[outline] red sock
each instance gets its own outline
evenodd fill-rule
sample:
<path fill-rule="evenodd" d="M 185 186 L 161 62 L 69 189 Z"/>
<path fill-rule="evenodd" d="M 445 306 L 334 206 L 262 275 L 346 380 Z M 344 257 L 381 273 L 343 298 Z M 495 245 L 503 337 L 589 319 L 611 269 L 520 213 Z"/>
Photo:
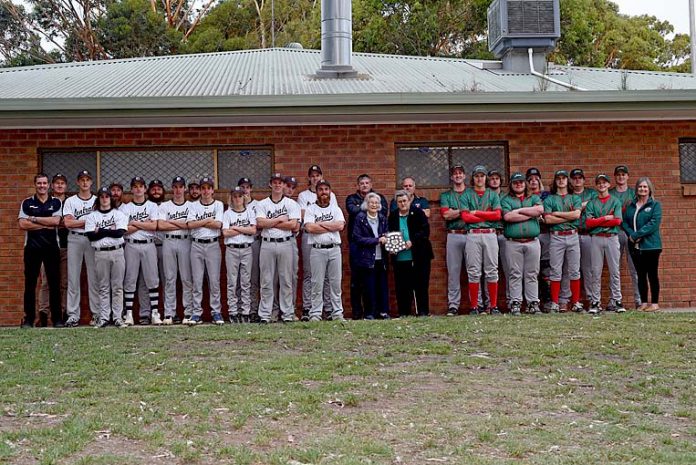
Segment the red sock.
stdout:
<path fill-rule="evenodd" d="M 478 298 L 479 284 L 478 282 L 476 283 L 469 283 L 469 295 L 470 299 L 471 309 L 476 309 L 478 305 Z"/>
<path fill-rule="evenodd" d="M 570 280 L 570 285 L 572 297 L 571 298 L 572 303 L 576 303 L 580 300 L 580 296 L 581 284 L 580 279 L 576 280 Z"/>
<path fill-rule="evenodd" d="M 491 308 L 496 307 L 497 307 L 498 282 L 490 282 L 486 284 L 488 285 L 487 286 Z"/>
<path fill-rule="evenodd" d="M 551 300 L 554 304 L 559 302 L 559 298 L 561 286 L 561 282 L 559 281 L 551 281 L 550 284 L 550 288 Z"/>

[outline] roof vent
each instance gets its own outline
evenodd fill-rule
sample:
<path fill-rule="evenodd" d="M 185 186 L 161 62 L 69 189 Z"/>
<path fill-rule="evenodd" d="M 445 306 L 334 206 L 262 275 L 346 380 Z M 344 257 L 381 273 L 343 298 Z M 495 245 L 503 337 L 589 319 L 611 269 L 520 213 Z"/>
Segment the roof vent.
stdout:
<path fill-rule="evenodd" d="M 352 0 L 322 0 L 321 5 L 321 66 L 316 75 L 323 78 L 351 78 L 357 76 L 357 72 L 353 68 L 351 63 L 352 51 Z"/>
<path fill-rule="evenodd" d="M 546 63 L 545 56 L 555 48 L 557 39 L 560 38 L 560 15 L 559 0 L 494 0 L 488 10 L 488 33 L 489 49 L 499 58 L 503 58 L 503 69 L 521 72 L 530 72 L 527 54 L 527 50 L 531 48 L 535 51 L 534 63 L 537 69 L 543 69 Z"/>
<path fill-rule="evenodd" d="M 301 50 L 303 49 L 303 45 L 301 43 L 297 42 L 291 42 L 287 44 L 286 44 L 285 48 L 290 49 L 296 49 Z"/>

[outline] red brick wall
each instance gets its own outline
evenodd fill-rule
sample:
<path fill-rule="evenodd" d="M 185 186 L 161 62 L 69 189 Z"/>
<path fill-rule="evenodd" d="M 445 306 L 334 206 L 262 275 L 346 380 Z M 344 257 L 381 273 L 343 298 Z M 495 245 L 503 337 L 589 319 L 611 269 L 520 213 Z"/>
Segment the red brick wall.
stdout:
<path fill-rule="evenodd" d="M 234 144 L 253 145 L 272 145 L 275 150 L 275 170 L 304 179 L 309 164 L 319 163 L 332 184 L 341 204 L 355 188 L 355 176 L 363 171 L 372 174 L 376 191 L 391 194 L 396 182 L 394 144 L 398 142 L 419 143 L 457 141 L 509 141 L 510 172 L 536 165 L 544 175 L 544 182 L 548 186 L 551 172 L 558 167 L 582 167 L 591 176 L 601 171 L 610 173 L 616 164 L 629 164 L 633 181 L 640 175 L 649 175 L 655 183 L 658 197 L 664 204 L 665 215 L 662 229 L 665 248 L 661 264 L 662 300 L 665 306 L 690 306 L 696 299 L 696 288 L 695 231 L 696 198 L 683 197 L 679 180 L 678 138 L 696 136 L 696 121 L 684 122 L 449 124 L 284 127 L 105 129 L 71 130 L 0 130 L 0 184 L 3 194 L 0 201 L 2 227 L 0 237 L 0 324 L 17 324 L 22 316 L 23 268 L 21 259 L 23 235 L 17 226 L 16 217 L 20 201 L 33 192 L 32 179 L 38 168 L 38 149 L 65 147 L 132 147 Z M 444 236 L 442 222 L 435 203 L 431 220 L 435 255 L 431 285 L 431 305 L 436 314 L 446 310 L 446 270 L 444 258 Z M 435 202 L 438 197 L 438 190 L 424 190 L 420 193 Z M 631 293 L 624 274 L 625 303 L 632 303 Z M 344 305 L 349 308 L 347 276 L 344 282 Z"/>

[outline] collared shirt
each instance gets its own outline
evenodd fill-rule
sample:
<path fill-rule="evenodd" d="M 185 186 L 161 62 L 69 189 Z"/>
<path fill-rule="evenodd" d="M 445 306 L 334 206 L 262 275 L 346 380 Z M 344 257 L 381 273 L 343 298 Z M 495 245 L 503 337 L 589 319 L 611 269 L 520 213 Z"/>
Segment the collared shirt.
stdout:
<path fill-rule="evenodd" d="M 25 199 L 21 204 L 19 212 L 18 219 L 28 219 L 31 217 L 44 217 L 61 216 L 62 209 L 62 205 L 60 200 L 49 195 L 45 202 L 41 202 L 38 197 L 35 195 Z M 25 231 L 25 246 L 29 248 L 58 247 L 56 228 L 42 228 L 42 229 L 30 231 Z"/>

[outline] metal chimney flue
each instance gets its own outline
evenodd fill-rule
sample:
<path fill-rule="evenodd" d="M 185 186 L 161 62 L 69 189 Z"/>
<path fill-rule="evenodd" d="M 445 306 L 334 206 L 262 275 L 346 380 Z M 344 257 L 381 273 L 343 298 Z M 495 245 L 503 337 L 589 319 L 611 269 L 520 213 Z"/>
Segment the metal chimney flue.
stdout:
<path fill-rule="evenodd" d="M 357 72 L 353 68 L 351 63 L 352 55 L 352 0 L 322 0 L 321 5 L 321 66 L 317 73 L 320 78 L 349 78 L 357 76 Z"/>

